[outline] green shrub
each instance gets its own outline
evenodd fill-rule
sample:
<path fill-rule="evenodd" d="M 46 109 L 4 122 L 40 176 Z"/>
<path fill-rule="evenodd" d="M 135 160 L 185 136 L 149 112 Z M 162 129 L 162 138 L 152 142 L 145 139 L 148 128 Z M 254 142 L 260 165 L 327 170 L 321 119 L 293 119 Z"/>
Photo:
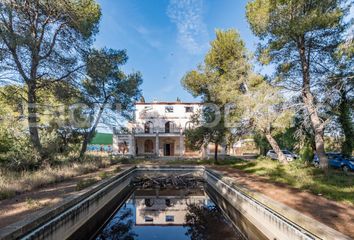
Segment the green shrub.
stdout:
<path fill-rule="evenodd" d="M 12 146 L 9 151 L 2 156 L 3 160 L 2 165 L 5 169 L 10 170 L 16 171 L 35 170 L 39 168 L 40 164 L 41 157 L 38 151 L 32 146 L 27 138 L 19 138 Z"/>
<path fill-rule="evenodd" d="M 300 159 L 304 162 L 312 162 L 314 156 L 313 152 L 313 150 L 310 146 L 306 145 L 308 146 L 305 145 L 304 147 L 300 149 Z"/>
<path fill-rule="evenodd" d="M 120 161 L 122 164 L 127 164 L 131 163 L 130 159 L 125 157 L 122 157 Z"/>
<path fill-rule="evenodd" d="M 275 161 L 270 158 L 266 156 L 259 156 L 258 158 L 257 156 L 257 161 Z"/>
<path fill-rule="evenodd" d="M 101 180 L 108 178 L 113 175 L 112 174 L 112 173 L 107 172 L 103 171 L 99 173 L 98 176 Z"/>
<path fill-rule="evenodd" d="M 14 143 L 14 140 L 10 133 L 8 129 L 3 127 L 0 127 L 0 153 L 4 153 L 8 152 L 11 148 L 11 147 Z"/>
<path fill-rule="evenodd" d="M 0 188 L 0 201 L 6 199 L 14 197 L 16 194 L 16 192 L 14 190 L 8 189 L 5 188 L 5 189 Z"/>
<path fill-rule="evenodd" d="M 94 178 L 89 178 L 81 180 L 77 183 L 76 187 L 76 191 L 79 191 L 93 185 L 99 181 L 98 179 Z"/>
<path fill-rule="evenodd" d="M 121 162 L 121 157 L 117 156 L 110 156 L 110 163 L 113 164 L 117 164 Z"/>
<path fill-rule="evenodd" d="M 30 198 L 26 198 L 26 202 L 29 208 L 38 208 L 42 206 L 42 204 L 37 200 Z"/>

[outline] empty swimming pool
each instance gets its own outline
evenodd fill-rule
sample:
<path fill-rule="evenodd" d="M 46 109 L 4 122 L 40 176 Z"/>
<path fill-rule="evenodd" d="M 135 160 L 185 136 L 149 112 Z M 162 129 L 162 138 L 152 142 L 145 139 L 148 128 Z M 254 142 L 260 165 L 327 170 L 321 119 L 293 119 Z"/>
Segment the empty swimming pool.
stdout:
<path fill-rule="evenodd" d="M 33 218 L 25 220 L 0 230 L 0 239 L 54 239 L 168 239 L 243 239 L 282 239 L 286 240 L 337 239 L 346 240 L 350 238 L 288 207 L 242 187 L 235 181 L 214 170 L 201 166 L 173 166 L 139 165 L 126 168 L 115 176 L 79 192 L 59 205 L 34 215 Z"/>

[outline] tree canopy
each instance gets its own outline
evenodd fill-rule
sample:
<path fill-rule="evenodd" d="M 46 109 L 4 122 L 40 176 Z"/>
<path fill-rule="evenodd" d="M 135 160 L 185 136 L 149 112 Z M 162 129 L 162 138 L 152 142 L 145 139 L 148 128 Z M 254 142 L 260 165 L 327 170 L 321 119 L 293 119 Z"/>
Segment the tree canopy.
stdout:
<path fill-rule="evenodd" d="M 42 150 L 37 123 L 37 89 L 44 88 L 51 84 L 56 82 L 73 80 L 76 74 L 82 67 L 80 55 L 89 47 L 92 42 L 92 38 L 98 30 L 98 25 L 101 15 L 101 11 L 99 5 L 93 0 L 68 0 L 62 1 L 40 0 L 5 0 L 0 3 L 0 71 L 2 72 L 1 79 L 2 82 L 14 84 L 25 84 L 27 88 L 28 116 L 29 130 L 32 144 L 41 152 Z"/>
<path fill-rule="evenodd" d="M 225 136 L 228 130 L 224 117 L 226 109 L 226 104 L 232 93 L 242 91 L 242 84 L 248 72 L 247 54 L 245 45 L 236 31 L 231 29 L 226 31 L 216 30 L 216 39 L 210 43 L 211 47 L 204 59 L 204 64 L 198 67 L 198 69 L 188 72 L 183 78 L 182 83 L 185 88 L 195 96 L 201 96 L 204 103 L 212 103 L 217 109 L 209 106 L 201 112 L 201 118 L 204 118 L 204 122 L 217 122 L 212 126 L 202 125 L 193 130 L 189 130 L 186 136 L 195 143 L 193 144 L 211 142 L 215 144 L 215 160 L 217 160 L 218 145 L 225 142 Z"/>
<path fill-rule="evenodd" d="M 321 117 L 320 97 L 321 93 L 315 94 L 319 86 L 325 82 L 326 77 L 333 73 L 336 66 L 334 59 L 335 52 L 343 41 L 343 37 L 347 26 L 343 20 L 348 11 L 348 1 L 336 0 L 317 0 L 311 1 L 301 0 L 297 1 L 287 0 L 253 0 L 247 4 L 246 13 L 248 21 L 254 34 L 261 38 L 261 42 L 258 53 L 260 59 L 264 64 L 272 63 L 277 66 L 277 82 L 281 85 L 291 90 L 301 93 L 302 99 L 315 134 L 315 140 L 316 152 L 320 159 L 321 167 L 328 168 L 328 160 L 324 151 L 324 129 L 327 121 Z"/>
<path fill-rule="evenodd" d="M 125 50 L 104 49 L 94 49 L 89 52 L 85 58 L 86 63 L 87 77 L 82 84 L 82 95 L 84 103 L 85 103 L 93 109 L 95 119 L 85 138 L 81 152 L 81 156 L 85 153 L 88 143 L 93 136 L 105 110 L 119 111 L 119 115 L 127 116 L 131 115 L 134 104 L 141 97 L 140 86 L 142 82 L 142 78 L 139 72 L 132 73 L 127 75 L 121 70 L 121 66 L 127 62 L 128 58 Z"/>

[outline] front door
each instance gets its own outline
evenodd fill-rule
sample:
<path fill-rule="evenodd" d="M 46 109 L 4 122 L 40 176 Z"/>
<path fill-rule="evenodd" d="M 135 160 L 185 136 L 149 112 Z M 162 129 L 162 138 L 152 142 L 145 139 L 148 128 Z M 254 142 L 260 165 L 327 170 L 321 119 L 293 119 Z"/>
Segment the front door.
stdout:
<path fill-rule="evenodd" d="M 171 156 L 171 144 L 165 144 L 165 154 L 163 155 L 167 156 Z"/>
<path fill-rule="evenodd" d="M 167 156 L 174 156 L 174 143 L 167 143 L 169 144 L 165 144 L 164 147 L 164 155 Z"/>

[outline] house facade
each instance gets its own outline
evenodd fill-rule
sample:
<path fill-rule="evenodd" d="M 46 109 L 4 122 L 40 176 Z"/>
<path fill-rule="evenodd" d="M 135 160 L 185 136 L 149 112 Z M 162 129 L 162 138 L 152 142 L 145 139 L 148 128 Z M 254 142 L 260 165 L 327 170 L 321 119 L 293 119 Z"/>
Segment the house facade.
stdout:
<path fill-rule="evenodd" d="M 114 133 L 113 138 L 113 153 L 117 154 L 134 156 L 169 157 L 167 156 L 188 157 L 207 157 L 214 155 L 214 144 L 210 144 L 206 147 L 197 151 L 191 151 L 185 145 L 185 130 L 194 127 L 191 119 L 193 115 L 199 113 L 202 109 L 202 103 L 184 102 L 177 101 L 175 102 L 159 102 L 155 101 L 150 103 L 140 102 L 136 102 L 135 107 L 134 120 L 126 125 L 127 133 Z M 255 145 L 253 139 L 244 139 L 236 142 L 228 148 L 224 145 L 218 146 L 218 152 L 221 156 L 226 154 L 235 156 L 250 155 L 255 155 L 259 154 L 259 150 Z"/>
<path fill-rule="evenodd" d="M 128 134 L 115 133 L 113 137 L 113 153 L 118 154 L 136 156 L 151 156 L 158 157 L 167 156 L 194 157 L 207 156 L 213 154 L 214 147 L 211 143 L 208 147 L 195 151 L 189 150 L 185 145 L 185 138 L 184 133 L 185 129 L 194 128 L 191 117 L 202 110 L 202 104 L 193 102 L 159 102 L 155 101 L 150 103 L 138 102 L 135 105 L 134 121 L 127 124 Z M 225 146 L 219 146 L 219 154 L 226 154 Z"/>
<path fill-rule="evenodd" d="M 114 134 L 113 141 L 113 152 L 120 154 L 128 154 L 134 156 L 174 156 L 197 155 L 201 154 L 201 152 L 194 152 L 186 149 L 185 144 L 184 131 L 189 128 L 193 127 L 191 120 L 192 115 L 200 111 L 202 107 L 200 103 L 182 102 L 158 102 L 157 101 L 148 103 L 142 102 L 137 102 L 135 106 L 135 116 L 133 122 L 128 123 L 127 127 L 129 134 Z"/>

